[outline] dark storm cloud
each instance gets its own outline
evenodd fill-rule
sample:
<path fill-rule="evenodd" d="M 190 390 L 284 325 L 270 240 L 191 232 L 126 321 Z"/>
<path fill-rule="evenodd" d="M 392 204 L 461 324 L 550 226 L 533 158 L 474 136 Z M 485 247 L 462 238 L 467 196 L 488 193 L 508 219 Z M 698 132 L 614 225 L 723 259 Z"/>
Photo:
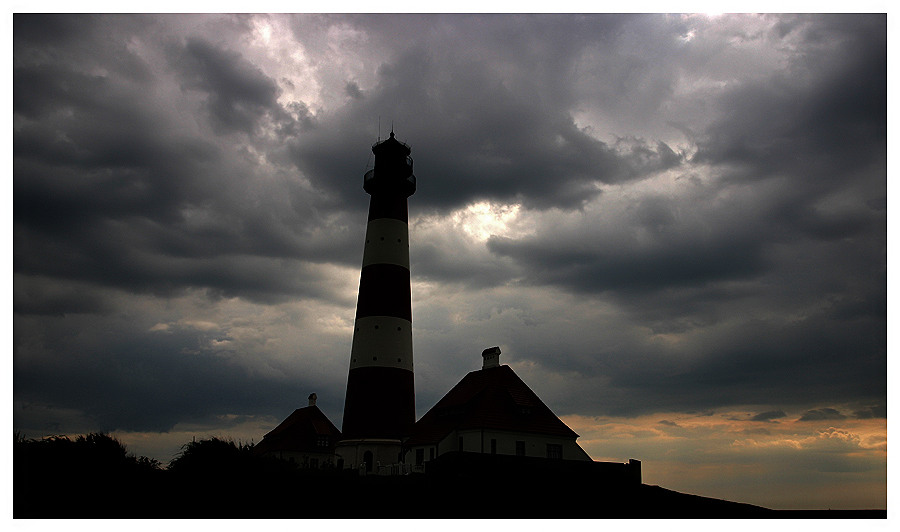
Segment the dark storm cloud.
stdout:
<path fill-rule="evenodd" d="M 641 250 L 617 249 L 602 242 L 589 243 L 580 249 L 562 245 L 559 235 L 548 235 L 546 240 L 536 238 L 515 240 L 503 237 L 491 237 L 487 247 L 493 252 L 512 258 L 529 269 L 529 281 L 541 284 L 558 284 L 577 292 L 591 292 L 609 290 L 630 292 L 651 291 L 688 285 L 704 284 L 720 280 L 737 279 L 755 275 L 761 271 L 764 263 L 759 240 L 750 236 L 724 232 L 708 239 L 672 238 L 661 237 L 656 241 L 657 247 Z"/>
<path fill-rule="evenodd" d="M 775 410 L 773 411 L 768 411 L 757 414 L 753 416 L 750 420 L 753 421 L 770 421 L 786 417 L 786 415 L 783 411 L 779 410 Z"/>
<path fill-rule="evenodd" d="M 316 200 L 292 175 L 278 181 L 279 191 L 256 187 L 247 193 L 259 170 L 211 136 L 190 135 L 168 108 L 157 108 L 152 94 L 163 89 L 166 79 L 155 76 L 142 60 L 119 43 L 110 48 L 98 33 L 114 21 L 128 29 L 137 22 L 131 17 L 69 16 L 62 22 L 72 26 L 65 39 L 41 39 L 33 34 L 37 29 L 30 17 L 16 18 L 16 66 L 14 70 L 14 267 L 18 282 L 29 284 L 42 275 L 165 294 L 192 286 L 208 287 L 223 294 L 269 300 L 303 292 L 314 297 L 328 295 L 299 277 L 275 273 L 286 271 L 280 257 L 356 262 L 358 258 L 347 245 L 355 236 L 339 218 L 326 220 L 310 207 Z M 264 122 L 291 129 L 291 116 L 276 104 L 277 85 L 237 53 L 196 38 L 165 46 L 169 58 L 181 70 L 183 91 L 202 93 L 214 129 L 252 134 Z M 16 303 L 16 309 L 43 312 L 32 299 Z M 333 228 L 330 236 L 309 238 L 307 230 L 320 231 L 324 224 Z M 92 62 L 109 72 L 127 72 L 125 76 L 90 73 Z M 46 311 L 55 313 L 66 299 L 56 298 Z M 280 206 L 268 198 L 278 193 Z M 141 17 L 151 27 L 156 19 Z M 303 266 L 287 268 L 298 272 Z"/>
<path fill-rule="evenodd" d="M 65 246 L 54 245 L 52 239 L 22 231 L 19 235 L 28 241 L 14 253 L 14 264 L 20 273 L 15 282 L 28 286 L 42 283 L 45 276 L 88 282 L 135 292 L 148 292 L 164 296 L 181 294 L 186 287 L 209 287 L 209 295 L 221 297 L 245 297 L 251 300 L 268 302 L 292 300 L 302 296 L 334 299 L 335 286 L 323 281 L 322 275 L 315 267 L 274 257 L 212 254 L 204 257 L 195 257 L 196 249 L 181 257 L 167 256 L 149 246 L 147 250 L 133 249 L 123 251 L 122 242 L 141 235 L 117 234 L 116 228 L 103 225 L 81 236 L 81 247 L 76 250 L 72 240 Z M 54 299 L 50 309 L 41 309 L 26 288 L 27 297 L 16 298 L 14 309 L 23 312 L 60 312 L 59 305 L 66 301 L 76 303 L 76 299 Z M 54 261 L 44 262 L 46 256 L 56 257 Z"/>
<path fill-rule="evenodd" d="M 119 321 L 120 329 L 114 332 L 92 331 L 90 317 L 52 318 L 40 323 L 24 317 L 20 330 L 27 331 L 34 327 L 51 325 L 54 332 L 44 335 L 41 349 L 54 358 L 36 366 L 21 359 L 17 361 L 14 382 L 18 401 L 28 404 L 60 404 L 85 413 L 99 430 L 168 431 L 178 422 L 200 423 L 212 421 L 211 413 L 226 412 L 238 415 L 282 415 L 287 405 L 299 403 L 311 389 L 317 389 L 327 405 L 337 407 L 341 397 L 326 390 L 340 390 L 340 383 L 313 382 L 300 376 L 278 378 L 266 377 L 237 363 L 234 351 L 210 347 L 209 340 L 220 339 L 221 332 L 216 330 L 201 331 L 179 327 L 165 332 L 140 331 L 127 321 Z M 24 345 L 21 349 L 30 350 L 33 346 Z"/>
<path fill-rule="evenodd" d="M 412 34 L 404 51 L 378 66 L 376 84 L 360 93 L 356 82 L 348 82 L 352 99 L 342 114 L 317 125 L 330 131 L 329 138 L 297 139 L 292 149 L 297 164 L 320 186 L 349 198 L 358 194 L 358 182 L 337 177 L 359 174 L 362 160 L 346 161 L 347 140 L 362 146 L 366 137 L 361 130 L 371 131 L 376 117 L 382 116 L 385 133 L 389 119 L 395 123 L 398 137 L 411 140 L 417 173 L 429 178 L 420 185 L 411 208 L 427 211 L 435 209 L 445 212 L 479 198 L 518 203 L 541 209 L 555 207 L 578 208 L 598 194 L 597 184 L 630 181 L 678 165 L 683 157 L 664 143 L 624 137 L 615 146 L 602 142 L 576 126 L 567 108 L 573 98 L 572 87 L 557 82 L 574 69 L 572 40 L 539 37 L 542 32 L 517 26 L 514 33 L 507 18 L 460 18 L 450 34 L 457 39 L 486 39 L 498 47 L 488 55 L 470 54 L 468 46 L 457 40 L 443 44 L 439 37 Z M 510 61 L 509 74 L 498 74 L 494 60 Z M 541 18 L 525 17 L 526 26 L 551 24 Z M 509 34 L 520 46 L 498 40 L 497 34 Z M 495 20 L 488 38 L 480 32 L 486 22 Z M 427 18 L 434 26 L 441 27 L 441 17 Z M 602 20 L 595 29 L 602 34 Z"/>
<path fill-rule="evenodd" d="M 799 421 L 835 420 L 844 419 L 847 417 L 834 408 L 821 408 L 817 409 L 809 410 L 802 415 L 799 419 Z"/>
<path fill-rule="evenodd" d="M 637 346 L 617 351 L 621 364 L 600 353 L 596 358 L 605 362 L 595 369 L 572 365 L 572 359 L 535 353 L 527 356 L 559 371 L 593 372 L 602 367 L 605 391 L 584 391 L 618 414 L 651 411 L 662 403 L 676 409 L 702 408 L 704 404 L 792 404 L 805 401 L 853 401 L 864 396 L 875 402 L 886 393 L 885 254 L 885 33 L 882 19 L 874 17 L 843 27 L 827 24 L 819 28 L 850 43 L 824 61 L 810 49 L 796 56 L 791 71 L 803 72 L 797 79 L 778 74 L 727 89 L 718 101 L 721 113 L 701 138 L 697 155 L 685 164 L 685 178 L 696 164 L 710 165 L 713 179 L 700 184 L 683 178 L 672 196 L 647 194 L 630 204 L 618 218 L 597 218 L 615 226 L 613 231 L 585 224 L 541 227 L 534 235 L 490 238 L 488 249 L 519 264 L 523 281 L 536 286 L 554 284 L 573 294 L 597 293 L 616 301 L 634 320 L 657 334 L 698 334 L 704 339 L 681 347 Z M 716 339 L 701 332 L 724 326 L 728 336 Z M 792 311 L 802 316 L 800 322 L 788 317 Z"/>
<path fill-rule="evenodd" d="M 13 290 L 13 311 L 18 316 L 37 314 L 60 316 L 67 314 L 93 313 L 104 314 L 114 310 L 114 306 L 96 291 L 95 287 L 89 285 L 74 283 L 48 278 L 38 278 L 31 281 L 15 274 Z"/>
<path fill-rule="evenodd" d="M 729 90 L 719 101 L 722 116 L 704 135 L 692 163 L 716 164 L 725 177 L 717 186 L 721 192 L 734 187 L 732 180 L 739 176 L 762 180 L 781 180 L 785 183 L 749 196 L 750 204 L 721 204 L 722 209 L 705 213 L 702 227 L 676 223 L 672 213 L 689 207 L 674 200 L 644 199 L 636 207 L 633 219 L 624 221 L 625 230 L 643 226 L 654 238 L 651 246 L 636 248 L 606 246 L 581 234 L 552 233 L 519 239 L 493 238 L 488 248 L 528 266 L 534 282 L 558 284 L 575 291 L 642 290 L 707 283 L 718 280 L 749 278 L 775 267 L 764 258 L 769 245 L 806 238 L 830 241 L 859 237 L 873 237 L 876 244 L 884 234 L 884 181 L 886 138 L 886 52 L 883 19 L 867 18 L 846 28 L 827 28 L 853 43 L 824 61 L 814 62 L 801 55 L 795 66 L 803 75 L 793 80 L 781 74 Z M 863 202 L 832 212 L 816 205 L 822 198 L 858 186 L 863 188 Z"/>
<path fill-rule="evenodd" d="M 564 39 L 545 41 L 516 28 L 522 23 L 557 32 L 564 18 L 525 17 L 514 24 L 501 17 L 488 17 L 502 35 L 515 36 L 526 56 L 508 53 L 508 44 L 495 52 L 516 65 L 507 78 L 497 77 L 490 57 L 479 58 L 451 48 L 437 53 L 428 33 L 378 67 L 378 84 L 362 90 L 356 82 L 345 82 L 353 102 L 335 115 L 312 118 L 303 101 L 280 106 L 278 85 L 238 51 L 197 36 L 159 41 L 185 97 L 198 96 L 215 133 L 259 136 L 261 127 L 272 126 L 283 142 L 257 143 L 275 161 L 295 165 L 317 188 L 315 198 L 289 179 L 284 181 L 293 209 L 272 213 L 243 203 L 246 194 L 238 184 L 259 170 L 236 155 L 212 136 L 189 135 L 145 96 L 167 80 L 112 34 L 101 34 L 108 27 L 137 31 L 142 24 L 152 28 L 171 19 L 146 17 L 84 17 L 59 20 L 72 28 L 62 42 L 32 37 L 37 27 L 29 17 L 17 18 L 17 65 L 14 73 L 16 242 L 16 272 L 34 275 L 55 275 L 159 293 L 197 285 L 263 300 L 298 293 L 271 269 L 264 271 L 264 260 L 240 259 L 230 255 L 286 256 L 357 263 L 353 233 L 310 242 L 303 230 L 324 223 L 318 212 L 345 213 L 358 220 L 367 201 L 359 186 L 372 140 L 359 118 L 398 115 L 401 138 L 415 138 L 416 171 L 428 176 L 412 203 L 413 210 L 453 209 L 476 197 L 520 202 L 540 208 L 580 206 L 598 193 L 597 183 L 629 180 L 679 164 L 682 158 L 663 143 L 624 139 L 612 147 L 576 128 L 564 105 L 572 100 L 566 85 L 552 83 L 549 91 L 518 69 L 537 67 L 546 71 L 540 80 L 561 78 L 571 69 L 572 42 Z M 612 19 L 607 23 L 579 21 L 577 32 L 599 40 L 619 23 Z M 485 21 L 476 17 L 452 30 L 453 37 L 480 35 Z M 216 223 L 201 229 L 191 226 L 184 212 L 201 209 Z M 98 75 L 82 67 L 90 63 L 125 76 Z M 390 17 L 376 17 L 366 22 L 392 24 Z M 348 146 L 361 146 L 358 156 L 348 156 Z M 493 35 L 485 45 L 502 43 Z M 421 264 L 421 274 L 429 275 L 427 264 Z"/>
<path fill-rule="evenodd" d="M 857 419 L 887 418 L 887 408 L 883 405 L 878 406 L 868 406 L 853 412 L 853 417 Z"/>
<path fill-rule="evenodd" d="M 726 94 L 719 102 L 723 117 L 704 134 L 694 161 L 733 165 L 733 178 L 765 179 L 782 172 L 805 178 L 805 193 L 820 193 L 841 185 L 858 171 L 877 170 L 886 148 L 887 73 L 885 20 L 883 16 L 847 17 L 823 16 L 811 31 L 805 24 L 796 30 L 843 40 L 846 45 L 824 57 L 814 53 L 821 44 L 813 40 L 807 41 L 788 71 L 759 82 L 746 84 Z"/>
<path fill-rule="evenodd" d="M 345 87 L 346 94 L 352 98 L 357 99 L 362 98 L 363 96 L 362 92 L 359 87 L 357 83 L 352 81 L 348 81 Z"/>
<path fill-rule="evenodd" d="M 84 18 L 80 21 L 73 17 L 60 14 L 32 14 L 24 13 L 14 16 L 14 29 L 17 42 L 26 42 L 44 45 L 49 43 L 70 42 L 74 36 L 78 35 L 84 27 Z"/>
<path fill-rule="evenodd" d="M 585 375 L 601 374 L 605 378 L 601 387 L 588 377 L 583 388 L 573 386 L 571 402 L 564 406 L 581 412 L 578 397 L 590 397 L 593 404 L 600 404 L 616 415 L 652 412 L 664 405 L 675 411 L 686 411 L 711 405 L 772 404 L 784 405 L 809 403 L 881 401 L 887 394 L 885 327 L 883 320 L 835 320 L 821 315 L 808 317 L 800 323 L 783 322 L 779 320 L 752 320 L 729 327 L 722 338 L 706 337 L 696 344 L 689 343 L 681 348 L 662 348 L 657 342 L 636 345 L 607 354 L 598 352 L 592 362 L 593 368 L 584 370 Z M 571 370 L 555 352 L 553 357 L 537 353 L 536 359 L 548 367 L 564 371 Z"/>
<path fill-rule="evenodd" d="M 236 52 L 219 48 L 201 39 L 190 38 L 182 49 L 172 50 L 172 61 L 181 74 L 187 88 L 206 92 L 208 109 L 216 125 L 224 128 L 252 134 L 266 114 L 282 114 L 276 100 L 280 92 L 276 83 Z"/>

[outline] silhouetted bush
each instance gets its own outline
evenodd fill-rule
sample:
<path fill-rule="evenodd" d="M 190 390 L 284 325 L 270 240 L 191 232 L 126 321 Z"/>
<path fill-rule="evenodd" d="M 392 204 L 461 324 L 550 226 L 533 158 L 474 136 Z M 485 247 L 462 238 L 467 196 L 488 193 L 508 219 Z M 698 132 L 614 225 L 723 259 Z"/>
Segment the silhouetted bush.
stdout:
<path fill-rule="evenodd" d="M 167 469 L 168 479 L 174 493 L 184 493 L 185 497 L 175 497 L 169 501 L 166 510 L 169 517 L 235 518 L 240 517 L 287 517 L 285 511 L 294 511 L 299 491 L 305 483 L 301 479 L 305 476 L 293 463 L 268 457 L 261 457 L 253 454 L 253 445 L 213 437 L 185 444 L 178 456 L 171 461 Z"/>
<path fill-rule="evenodd" d="M 209 439 L 194 441 L 184 445 L 180 454 L 169 463 L 168 470 L 178 473 L 202 474 L 206 475 L 226 472 L 230 474 L 249 471 L 253 468 L 252 445 L 236 443 L 214 437 Z"/>
<path fill-rule="evenodd" d="M 22 439 L 17 436 L 14 445 L 14 517 L 115 517 L 138 516 L 149 492 L 158 485 L 162 472 L 158 461 L 144 457 L 135 457 L 115 438 L 103 433 L 91 433 L 72 440 L 65 436 L 56 436 L 39 439 Z"/>
<path fill-rule="evenodd" d="M 65 436 L 55 436 L 39 439 L 16 439 L 15 446 L 16 464 L 20 466 L 19 472 L 26 473 L 40 472 L 48 474 L 55 472 L 71 474 L 88 473 L 115 473 L 160 470 L 160 465 L 158 461 L 145 457 L 137 457 L 127 452 L 126 447 L 115 438 L 105 433 L 92 433 L 87 435 L 78 436 L 74 441 Z"/>

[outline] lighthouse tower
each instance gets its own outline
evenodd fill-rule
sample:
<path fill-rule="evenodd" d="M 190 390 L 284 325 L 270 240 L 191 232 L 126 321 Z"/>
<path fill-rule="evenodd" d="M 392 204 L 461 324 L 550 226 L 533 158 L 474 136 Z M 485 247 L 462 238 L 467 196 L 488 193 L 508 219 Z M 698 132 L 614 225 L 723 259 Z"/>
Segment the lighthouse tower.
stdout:
<path fill-rule="evenodd" d="M 373 472 L 377 464 L 386 465 L 399 463 L 402 439 L 410 434 L 415 418 L 407 198 L 415 192 L 416 186 L 409 146 L 397 140 L 392 130 L 389 139 L 376 143 L 372 148 L 375 158 L 374 169 L 365 174 L 363 188 L 371 196 L 368 217 L 343 417 L 342 440 L 335 449 L 346 467 Z"/>

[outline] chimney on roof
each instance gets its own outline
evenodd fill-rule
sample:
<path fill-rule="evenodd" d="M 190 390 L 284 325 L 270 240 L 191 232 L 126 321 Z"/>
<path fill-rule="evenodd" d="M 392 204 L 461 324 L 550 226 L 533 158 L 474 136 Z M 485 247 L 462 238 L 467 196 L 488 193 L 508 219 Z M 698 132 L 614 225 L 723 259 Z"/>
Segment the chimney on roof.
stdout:
<path fill-rule="evenodd" d="M 311 393 L 308 397 L 309 402 L 308 406 L 315 406 L 316 404 L 317 397 L 316 393 Z"/>
<path fill-rule="evenodd" d="M 484 350 L 482 353 L 483 361 L 483 365 L 482 369 L 486 369 L 500 366 L 499 357 L 501 352 L 499 347 L 495 346 Z"/>

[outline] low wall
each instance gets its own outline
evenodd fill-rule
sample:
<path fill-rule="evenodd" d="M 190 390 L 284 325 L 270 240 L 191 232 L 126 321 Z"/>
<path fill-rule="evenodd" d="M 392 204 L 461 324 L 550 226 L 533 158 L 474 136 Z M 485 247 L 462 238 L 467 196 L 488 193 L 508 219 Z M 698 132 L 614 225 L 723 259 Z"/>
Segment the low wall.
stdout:
<path fill-rule="evenodd" d="M 641 462 L 633 459 L 626 463 L 564 460 L 464 452 L 448 452 L 425 464 L 425 475 L 432 477 L 477 481 L 481 480 L 502 479 L 512 482 L 525 482 L 529 481 L 587 483 L 608 487 L 621 486 L 641 486 Z"/>

